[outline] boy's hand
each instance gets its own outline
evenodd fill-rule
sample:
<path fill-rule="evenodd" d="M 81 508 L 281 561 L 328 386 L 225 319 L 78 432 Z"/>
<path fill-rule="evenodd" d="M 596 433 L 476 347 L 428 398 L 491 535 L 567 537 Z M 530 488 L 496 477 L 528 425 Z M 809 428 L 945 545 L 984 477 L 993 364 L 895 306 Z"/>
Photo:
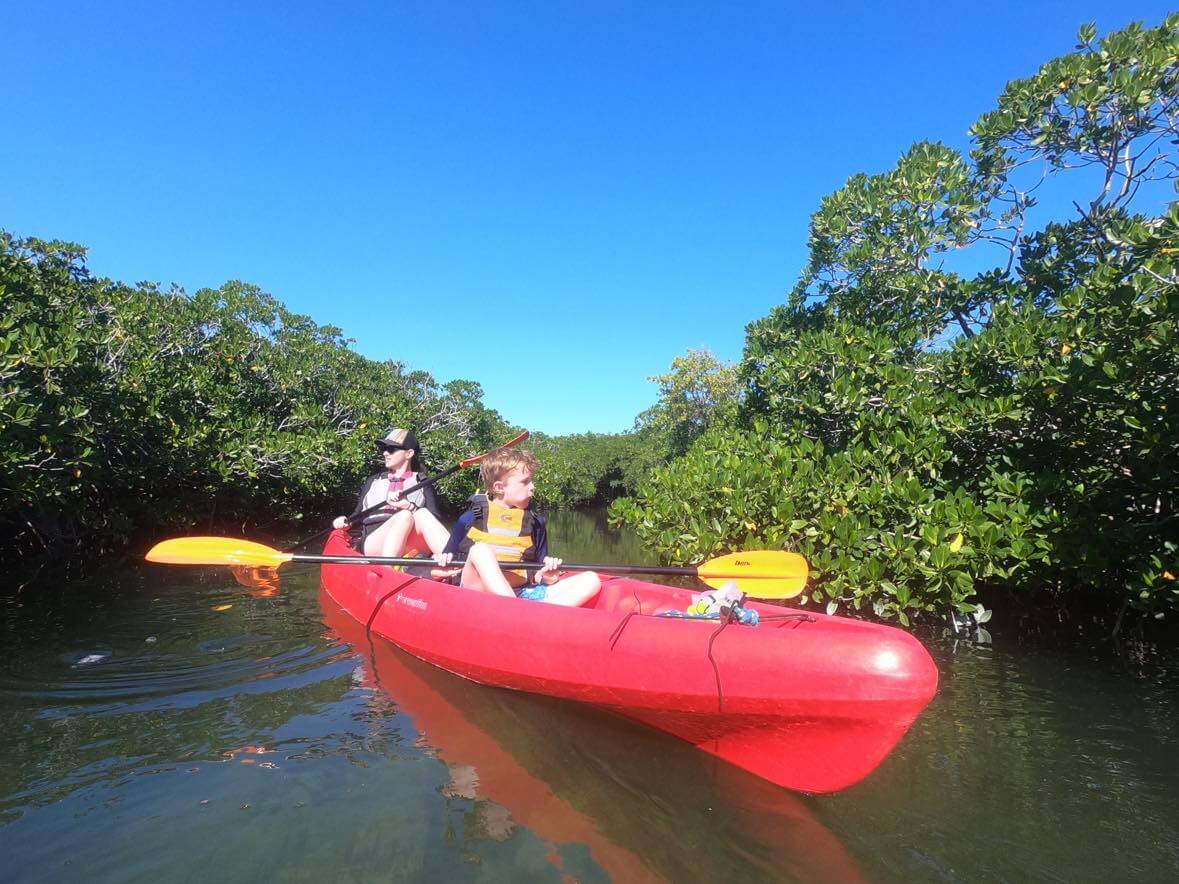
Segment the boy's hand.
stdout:
<path fill-rule="evenodd" d="M 338 516 L 333 520 L 332 524 L 333 528 L 338 529 L 344 528 L 347 522 L 346 516 Z"/>
<path fill-rule="evenodd" d="M 562 558 L 551 556 L 544 558 L 543 567 L 536 574 L 535 579 L 537 583 L 543 583 L 549 585 L 556 583 L 560 580 L 560 568 L 563 563 Z"/>
<path fill-rule="evenodd" d="M 444 581 L 457 576 L 461 573 L 460 569 L 454 568 L 447 569 L 433 568 L 430 571 L 430 576 L 432 580 Z"/>
<path fill-rule="evenodd" d="M 454 554 L 446 551 L 435 554 L 434 560 L 439 567 L 432 568 L 430 573 L 432 578 L 438 580 L 447 579 L 456 576 L 461 573 L 460 568 L 450 567 L 450 563 L 454 558 Z"/>

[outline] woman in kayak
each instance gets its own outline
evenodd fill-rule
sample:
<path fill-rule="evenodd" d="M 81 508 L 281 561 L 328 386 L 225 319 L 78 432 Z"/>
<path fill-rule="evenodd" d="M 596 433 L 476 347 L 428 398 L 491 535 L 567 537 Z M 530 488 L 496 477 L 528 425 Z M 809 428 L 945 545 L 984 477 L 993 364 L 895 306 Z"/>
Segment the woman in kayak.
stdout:
<path fill-rule="evenodd" d="M 386 505 L 360 519 L 359 526 L 362 534 L 361 549 L 366 556 L 395 556 L 442 552 L 450 535 L 440 521 L 438 507 L 432 486 L 424 486 L 402 497 L 402 492 L 421 482 L 420 446 L 414 434 L 406 429 L 395 428 L 375 442 L 383 460 L 383 469 L 369 476 L 362 487 L 354 512 L 351 517 L 338 516 L 333 525 L 340 529 L 367 510 L 384 501 Z"/>

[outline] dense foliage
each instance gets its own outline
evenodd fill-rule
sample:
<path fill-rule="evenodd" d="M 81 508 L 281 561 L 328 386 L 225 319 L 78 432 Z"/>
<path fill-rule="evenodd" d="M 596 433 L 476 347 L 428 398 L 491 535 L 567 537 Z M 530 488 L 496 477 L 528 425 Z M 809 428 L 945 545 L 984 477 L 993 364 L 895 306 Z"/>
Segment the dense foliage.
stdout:
<path fill-rule="evenodd" d="M 811 220 L 808 264 L 787 302 L 750 325 L 741 364 L 728 366 L 705 351 L 689 351 L 658 378 L 659 400 L 627 434 L 535 435 L 540 502 L 551 507 L 616 501 L 611 513 L 667 558 L 684 563 L 741 547 L 797 548 L 813 562 L 812 601 L 899 618 L 954 607 L 986 619 L 976 593 L 987 584 L 1039 591 L 1092 587 L 1147 609 L 1179 605 L 1179 513 L 1176 508 L 1179 389 L 1179 206 L 1172 200 L 1179 140 L 1179 15 L 1153 29 L 1132 26 L 1098 41 L 1094 26 L 1082 27 L 1078 50 L 1011 84 L 974 126 L 969 156 L 938 143 L 918 142 L 884 174 L 858 174 L 823 200 Z M 414 427 L 425 444 L 429 466 L 443 467 L 514 435 L 471 380 L 439 384 L 428 374 L 358 356 L 336 328 L 318 325 L 252 286 L 236 282 L 194 294 L 94 278 L 80 246 L 0 235 L 0 527 L 8 550 L 50 553 L 115 548 L 140 532 L 247 529 L 246 524 L 342 511 L 373 460 L 372 439 L 390 424 Z M 475 487 L 476 472 L 468 469 L 441 489 L 457 507 Z"/>
<path fill-rule="evenodd" d="M 976 591 L 987 583 L 1026 588 L 1098 587 L 1148 608 L 1179 605 L 1179 514 L 1176 497 L 1179 450 L 1179 302 L 1179 206 L 1164 199 L 1177 176 L 1179 15 L 1154 29 L 1132 26 L 1097 41 L 1094 26 L 1082 27 L 1078 51 L 1045 64 L 1033 77 L 1008 84 L 996 107 L 972 127 L 975 148 L 968 157 L 941 144 L 917 143 L 888 173 L 855 176 L 821 203 L 811 222 L 809 264 L 788 302 L 750 326 L 740 374 L 741 400 L 673 463 L 654 472 L 634 498 L 617 502 L 612 513 L 676 561 L 696 561 L 720 550 L 766 546 L 798 548 L 814 563 L 813 600 L 899 618 L 952 606 L 986 616 L 976 604 Z M 1036 186 L 1044 179 L 1074 207 L 1033 231 Z M 950 269 L 984 262 L 983 249 L 998 247 L 1002 261 L 970 276 Z"/>
<path fill-rule="evenodd" d="M 544 507 L 570 507 L 608 503 L 627 491 L 624 470 L 637 451 L 636 438 L 631 434 L 603 434 L 591 433 L 556 436 L 534 433 L 529 443 L 539 459 L 536 484 L 536 497 Z"/>
<path fill-rule="evenodd" d="M 391 424 L 416 428 L 431 464 L 440 468 L 509 438 L 512 430 L 481 402 L 481 388 L 468 380 L 439 385 L 427 373 L 407 370 L 401 363 L 371 361 L 350 350 L 338 330 L 290 312 L 256 287 L 235 282 L 193 294 L 146 285 L 132 287 L 90 276 L 81 246 L 0 235 L 0 425 L 0 537 L 7 548 L 60 552 L 112 548 L 140 531 L 242 527 L 243 522 L 298 517 L 311 508 L 332 511 L 351 504 L 361 478 L 374 462 L 373 438 Z M 459 501 L 474 488 L 475 475 L 468 469 L 443 490 Z"/>

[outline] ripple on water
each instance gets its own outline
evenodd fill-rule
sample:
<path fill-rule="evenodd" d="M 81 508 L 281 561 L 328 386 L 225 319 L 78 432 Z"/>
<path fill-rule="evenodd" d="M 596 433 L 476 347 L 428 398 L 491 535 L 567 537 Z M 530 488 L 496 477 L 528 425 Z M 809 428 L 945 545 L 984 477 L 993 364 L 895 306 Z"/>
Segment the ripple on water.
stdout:
<path fill-rule="evenodd" d="M 258 655 L 259 644 L 242 642 L 225 645 L 225 655 L 209 659 L 211 652 L 203 651 L 204 660 L 163 655 L 112 656 L 101 664 L 53 683 L 40 682 L 34 687 L 7 683 L 1 693 L 15 699 L 59 701 L 65 705 L 46 705 L 38 715 L 48 719 L 79 714 L 106 715 L 165 709 L 191 708 L 204 703 L 240 695 L 284 692 L 320 680 L 337 678 L 350 670 L 347 646 L 304 645 L 284 648 L 272 654 Z"/>
<path fill-rule="evenodd" d="M 828 821 L 853 844 L 861 841 L 864 851 L 880 857 L 888 878 L 928 877 L 934 880 L 973 879 L 1004 880 L 1125 880 L 1130 857 L 1150 872 L 1129 876 L 1137 880 L 1174 879 L 1179 817 L 1179 770 L 1172 760 L 1179 749 L 1177 686 L 1155 676 L 1129 673 L 1105 661 L 1101 666 L 1070 649 L 1049 649 L 998 643 L 995 647 L 929 642 L 942 674 L 938 694 L 899 747 L 874 776 L 848 792 L 818 799 Z"/>

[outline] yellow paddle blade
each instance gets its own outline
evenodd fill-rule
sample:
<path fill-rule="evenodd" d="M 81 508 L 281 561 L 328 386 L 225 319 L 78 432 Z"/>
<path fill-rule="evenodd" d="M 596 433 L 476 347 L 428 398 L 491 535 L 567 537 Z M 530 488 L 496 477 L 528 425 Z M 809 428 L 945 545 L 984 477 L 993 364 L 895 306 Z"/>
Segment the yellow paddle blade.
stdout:
<path fill-rule="evenodd" d="M 292 555 L 252 541 L 220 537 L 188 537 L 168 539 L 157 544 L 145 555 L 148 561 L 160 563 L 190 565 L 239 565 L 276 567 L 291 560 Z"/>
<path fill-rule="evenodd" d="M 797 553 L 768 550 L 756 550 L 729 554 L 702 563 L 697 570 L 698 577 L 713 588 L 720 588 L 729 581 L 734 581 L 740 590 L 752 597 L 766 599 L 787 599 L 799 595 L 805 587 L 810 568 L 805 558 Z"/>

